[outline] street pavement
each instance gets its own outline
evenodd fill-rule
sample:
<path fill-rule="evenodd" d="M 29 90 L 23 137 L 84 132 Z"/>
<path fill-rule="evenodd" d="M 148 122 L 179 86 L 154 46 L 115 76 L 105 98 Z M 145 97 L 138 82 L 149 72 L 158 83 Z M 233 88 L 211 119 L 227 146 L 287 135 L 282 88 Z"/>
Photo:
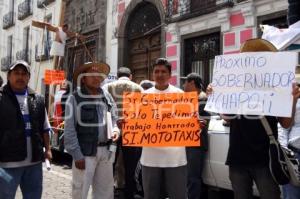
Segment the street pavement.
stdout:
<path fill-rule="evenodd" d="M 71 189 L 72 171 L 71 166 L 72 158 L 67 154 L 62 154 L 54 152 L 53 155 L 55 156 L 51 165 L 51 169 L 49 172 L 46 168 L 44 163 L 43 165 L 43 192 L 42 199 L 71 199 Z M 22 199 L 22 195 L 20 189 L 18 189 L 15 199 Z M 121 193 L 117 196 L 115 196 L 115 199 L 123 199 L 123 194 Z M 88 199 L 91 199 L 91 191 L 90 191 Z"/>
<path fill-rule="evenodd" d="M 69 164 L 61 163 L 54 162 L 51 166 L 51 170 L 49 172 L 46 168 L 44 164 L 43 167 L 43 172 L 44 176 L 43 183 L 43 194 L 42 198 L 45 199 L 67 199 L 71 198 L 71 188 L 72 172 L 71 168 Z M 16 195 L 16 199 L 22 199 L 22 195 L 20 190 L 19 189 Z"/>
<path fill-rule="evenodd" d="M 71 183 L 72 177 L 71 162 L 72 160 L 70 156 L 66 154 L 54 153 L 54 159 L 51 166 L 51 170 L 49 172 L 43 164 L 43 172 L 44 176 L 43 183 L 43 194 L 42 199 L 71 199 Z M 206 189 L 206 193 L 202 194 L 206 199 L 233 199 L 233 194 L 229 191 L 215 191 L 210 189 Z M 115 193 L 115 199 L 124 199 L 123 192 Z M 20 189 L 18 189 L 15 199 L 22 199 L 22 195 Z M 88 199 L 92 199 L 90 191 Z"/>

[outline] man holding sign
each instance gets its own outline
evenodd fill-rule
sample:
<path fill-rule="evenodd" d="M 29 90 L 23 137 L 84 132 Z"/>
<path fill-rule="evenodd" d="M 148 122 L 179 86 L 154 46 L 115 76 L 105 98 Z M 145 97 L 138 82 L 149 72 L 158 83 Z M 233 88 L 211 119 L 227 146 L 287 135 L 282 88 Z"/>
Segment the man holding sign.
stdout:
<path fill-rule="evenodd" d="M 185 147 L 143 147 L 141 158 L 144 195 L 144 199 L 156 199 L 160 198 L 161 184 L 164 183 L 167 192 L 169 197 L 173 199 L 182 199 L 187 198 L 186 192 L 187 172 L 186 164 L 187 164 Z M 149 89 L 144 93 L 154 93 L 158 94 L 167 93 L 182 93 L 183 91 L 169 84 L 169 80 L 171 76 L 171 65 L 167 60 L 163 58 L 158 58 L 153 67 L 153 78 L 155 82 L 155 86 Z"/>
<path fill-rule="evenodd" d="M 277 137 L 278 132 L 277 125 L 278 121 L 284 127 L 290 127 L 292 121 L 291 117 L 295 110 L 295 103 L 300 95 L 299 88 L 293 84 L 293 93 L 292 90 L 292 84 L 296 62 L 290 54 L 282 54 L 288 57 L 287 60 L 292 62 L 286 62 L 283 64 L 284 57 L 279 55 L 273 55 L 272 59 L 267 58 L 272 54 L 263 51 L 276 52 L 277 50 L 270 42 L 260 39 L 252 39 L 245 42 L 241 48 L 240 52 L 264 52 L 262 53 L 246 53 L 229 56 L 223 56 L 216 57 L 214 69 L 213 83 L 209 86 L 208 91 L 210 95 L 205 109 L 228 115 L 223 115 L 224 119 L 230 122 L 230 138 L 229 149 L 226 164 L 229 165 L 229 175 L 235 195 L 235 199 L 248 199 L 252 198 L 252 189 L 253 181 L 255 182 L 259 191 L 261 199 L 280 199 L 280 190 L 278 184 L 273 180 L 268 166 L 269 160 L 268 150 L 269 148 L 269 139 L 265 129 L 261 121 L 261 116 L 266 118 L 275 137 Z M 272 62 L 273 68 L 266 70 L 266 69 Z M 286 106 L 281 106 L 284 101 Z M 244 72 L 237 74 L 239 70 Z M 214 91 L 212 94 L 212 87 Z"/>

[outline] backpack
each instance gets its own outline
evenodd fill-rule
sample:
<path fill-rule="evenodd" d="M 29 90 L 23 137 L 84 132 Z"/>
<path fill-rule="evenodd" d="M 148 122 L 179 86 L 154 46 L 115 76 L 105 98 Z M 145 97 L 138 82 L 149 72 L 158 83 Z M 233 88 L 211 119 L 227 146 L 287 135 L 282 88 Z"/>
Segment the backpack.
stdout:
<path fill-rule="evenodd" d="M 295 186 L 300 186 L 300 167 L 299 162 L 296 158 L 294 153 L 290 150 L 281 146 L 275 138 L 269 125 L 269 124 L 265 117 L 261 118 L 262 123 L 269 137 L 269 168 L 272 176 L 275 181 L 280 185 L 291 184 Z"/>

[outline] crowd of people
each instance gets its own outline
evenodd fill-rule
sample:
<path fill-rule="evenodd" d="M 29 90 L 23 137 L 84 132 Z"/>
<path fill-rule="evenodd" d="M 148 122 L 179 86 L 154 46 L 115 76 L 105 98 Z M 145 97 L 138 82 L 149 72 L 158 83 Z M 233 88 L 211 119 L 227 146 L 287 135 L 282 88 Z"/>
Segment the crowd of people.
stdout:
<path fill-rule="evenodd" d="M 64 114 L 65 118 L 64 137 L 65 148 L 73 158 L 72 173 L 72 198 L 86 199 L 91 186 L 93 198 L 114 199 L 114 192 L 118 189 L 124 189 L 125 199 L 162 199 L 166 198 L 175 199 L 200 199 L 202 191 L 202 173 L 207 152 L 212 146 L 208 146 L 208 137 L 209 113 L 204 110 L 206 100 L 215 90 L 210 84 L 206 90 L 199 74 L 192 73 L 183 78 L 184 82 L 183 90 L 174 86 L 169 83 L 172 69 L 168 60 L 164 58 L 158 58 L 153 65 L 152 81 L 146 80 L 139 85 L 132 81 L 132 74 L 129 68 L 120 67 L 117 74 L 118 80 L 100 87 L 102 83 L 111 70 L 107 63 L 87 63 L 76 68 L 73 77 L 73 83 L 78 84 L 73 92 L 69 90 L 68 95 L 64 96 L 65 106 Z M 1 87 L 3 80 L 0 78 L 0 199 L 13 199 L 19 186 L 25 199 L 42 199 L 42 183 L 43 179 L 42 164 L 43 159 L 52 159 L 49 134 L 50 126 L 43 96 L 37 93 L 28 87 L 31 74 L 29 64 L 24 61 L 17 61 L 9 67 L 6 84 Z M 122 92 L 137 92 L 149 94 L 198 92 L 199 110 L 198 116 L 201 129 L 199 128 L 201 147 L 124 147 L 121 142 L 123 121 Z M 253 197 L 253 182 L 257 187 L 261 199 L 280 199 L 281 195 L 280 187 L 272 177 L 268 166 L 269 162 L 269 138 L 259 117 L 250 119 L 245 115 L 220 115 L 223 119 L 227 121 L 230 128 L 229 150 L 226 163 L 229 168 L 229 175 L 235 199 L 249 199 Z M 298 100 L 300 93 L 298 85 L 294 83 L 291 93 L 293 97 L 292 114 L 289 118 L 265 116 L 276 138 L 279 137 L 280 143 L 295 152 L 300 162 L 300 104 Z M 241 47 L 240 52 L 256 52 L 265 51 L 276 52 L 277 50 L 270 42 L 260 39 L 253 39 L 245 42 Z M 284 199 L 300 199 L 300 188 L 288 184 L 281 187 Z M 289 23 L 294 22 L 298 16 L 289 14 Z M 294 4 L 299 6 L 298 1 L 289 0 L 290 5 Z M 278 132 L 278 122 L 284 129 Z"/>

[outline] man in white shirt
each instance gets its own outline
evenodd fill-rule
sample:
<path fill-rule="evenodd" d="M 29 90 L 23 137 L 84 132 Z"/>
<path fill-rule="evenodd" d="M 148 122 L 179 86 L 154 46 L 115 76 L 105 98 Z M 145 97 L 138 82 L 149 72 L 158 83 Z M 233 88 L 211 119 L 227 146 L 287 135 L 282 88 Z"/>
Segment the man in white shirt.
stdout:
<path fill-rule="evenodd" d="M 75 32 L 70 31 L 69 28 L 68 24 L 64 24 L 62 27 L 56 26 L 53 25 L 46 22 L 32 21 L 32 25 L 36 27 L 46 29 L 48 30 L 56 33 L 54 41 L 52 41 L 50 52 L 50 56 L 54 56 L 55 68 L 62 68 L 63 64 L 63 60 L 65 48 L 65 46 L 67 39 L 76 38 L 77 38 L 81 41 L 82 41 L 86 38 L 84 36 L 79 34 Z"/>
<path fill-rule="evenodd" d="M 143 147 L 141 158 L 142 170 L 143 185 L 144 191 L 144 199 L 159 199 L 160 197 L 161 187 L 162 183 L 164 184 L 169 198 L 174 199 L 183 199 L 187 198 L 186 192 L 187 174 L 187 170 L 186 166 L 187 164 L 185 147 Z M 153 67 L 153 79 L 155 82 L 155 86 L 145 91 L 144 93 L 182 93 L 182 90 L 173 86 L 169 84 L 169 82 L 171 75 L 171 64 L 167 60 L 163 58 L 158 58 Z"/>

